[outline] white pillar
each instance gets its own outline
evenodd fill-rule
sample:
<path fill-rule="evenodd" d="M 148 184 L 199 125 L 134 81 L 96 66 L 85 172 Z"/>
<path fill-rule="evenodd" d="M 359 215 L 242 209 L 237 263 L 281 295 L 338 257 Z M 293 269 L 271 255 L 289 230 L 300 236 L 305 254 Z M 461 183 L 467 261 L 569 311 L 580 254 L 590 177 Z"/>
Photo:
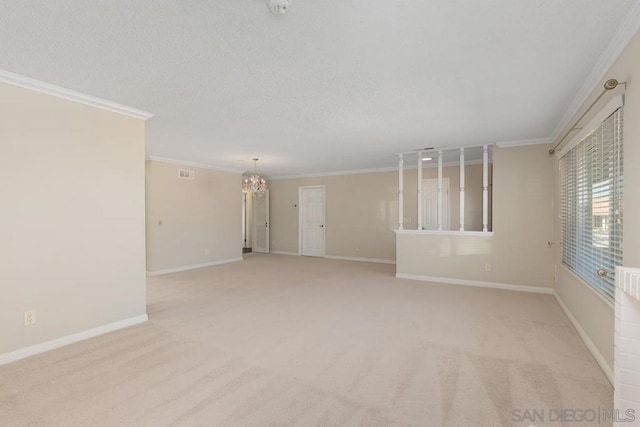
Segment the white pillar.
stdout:
<path fill-rule="evenodd" d="M 418 191 L 417 214 L 418 218 L 417 219 L 418 226 L 418 230 L 423 230 L 423 169 L 422 152 L 418 152 L 418 169 L 417 176 L 418 181 L 417 185 Z"/>
<path fill-rule="evenodd" d="M 437 206 L 437 227 L 438 231 L 442 231 L 443 219 L 443 165 L 443 155 L 442 150 L 438 150 L 438 183 Z"/>
<path fill-rule="evenodd" d="M 398 229 L 403 230 L 403 202 L 404 204 L 403 195 L 403 155 L 399 153 L 399 189 L 398 194 L 399 200 L 398 211 L 399 219 L 398 217 L 399 225 Z"/>
<path fill-rule="evenodd" d="M 483 149 L 483 231 L 486 232 L 488 231 L 488 146 L 484 144 Z"/>
<path fill-rule="evenodd" d="M 465 204 L 464 206 L 465 198 L 465 167 L 464 160 L 465 162 L 464 148 L 460 148 L 460 210 L 459 208 L 460 216 L 459 220 L 460 224 L 460 231 L 464 231 L 465 211 Z"/>

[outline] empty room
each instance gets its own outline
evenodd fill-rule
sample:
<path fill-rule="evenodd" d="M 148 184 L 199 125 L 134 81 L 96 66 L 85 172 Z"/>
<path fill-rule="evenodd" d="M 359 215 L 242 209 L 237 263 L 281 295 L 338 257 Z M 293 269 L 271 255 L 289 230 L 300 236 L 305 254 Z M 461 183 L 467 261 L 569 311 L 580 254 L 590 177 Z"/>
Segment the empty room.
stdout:
<path fill-rule="evenodd" d="M 481 426 L 640 425 L 640 166 L 640 27 L 640 0 L 349 1 L 257 0 L 95 2 L 0 0 L 0 426 Z"/>

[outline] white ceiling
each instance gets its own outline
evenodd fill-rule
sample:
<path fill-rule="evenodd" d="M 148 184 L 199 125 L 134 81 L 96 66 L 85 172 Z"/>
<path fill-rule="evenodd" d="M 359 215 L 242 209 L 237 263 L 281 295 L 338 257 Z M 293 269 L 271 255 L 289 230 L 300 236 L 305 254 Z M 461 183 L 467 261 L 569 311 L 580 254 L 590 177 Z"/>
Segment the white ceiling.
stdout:
<path fill-rule="evenodd" d="M 392 153 L 421 147 L 470 145 L 508 141 L 524 141 L 551 138 L 567 111 L 637 1 L 631 0 L 493 0 L 489 1 L 381 0 L 293 0 L 286 16 L 271 15 L 264 0 L 175 0 L 97 1 L 65 0 L 49 1 L 0 0 L 0 68 L 70 89 L 155 113 L 148 123 L 147 150 L 149 155 L 242 170 L 252 169 L 251 157 L 260 157 L 259 172 L 273 176 L 390 167 L 396 163 Z"/>

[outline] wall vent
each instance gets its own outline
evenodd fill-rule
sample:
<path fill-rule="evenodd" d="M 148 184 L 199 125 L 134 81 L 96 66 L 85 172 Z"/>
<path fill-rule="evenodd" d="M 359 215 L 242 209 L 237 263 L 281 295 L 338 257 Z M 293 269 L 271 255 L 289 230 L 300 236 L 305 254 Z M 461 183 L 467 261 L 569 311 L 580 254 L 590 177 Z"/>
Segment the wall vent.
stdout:
<path fill-rule="evenodd" d="M 187 179 L 191 180 L 195 179 L 195 171 L 191 170 L 179 169 L 179 178 L 182 179 Z"/>

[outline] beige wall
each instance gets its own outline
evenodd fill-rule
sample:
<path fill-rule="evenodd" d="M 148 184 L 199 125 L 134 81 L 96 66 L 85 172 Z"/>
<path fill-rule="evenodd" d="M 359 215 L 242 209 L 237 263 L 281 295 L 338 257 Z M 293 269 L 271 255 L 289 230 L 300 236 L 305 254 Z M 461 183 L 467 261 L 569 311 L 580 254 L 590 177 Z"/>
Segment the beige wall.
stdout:
<path fill-rule="evenodd" d="M 553 283 L 553 252 L 546 243 L 553 239 L 552 226 L 553 161 L 547 154 L 548 146 L 537 145 L 514 148 L 495 148 L 493 158 L 493 236 L 429 235 L 417 235 L 399 234 L 397 241 L 397 273 L 404 274 L 551 288 Z M 490 264 L 490 271 L 486 271 L 485 264 Z"/>
<path fill-rule="evenodd" d="M 396 260 L 396 247 L 394 231 L 398 224 L 398 171 L 391 171 L 318 177 L 270 180 L 271 229 L 270 242 L 272 251 L 298 253 L 298 192 L 300 186 L 324 185 L 326 194 L 326 222 L 325 226 L 326 255 L 387 260 Z M 466 170 L 466 200 L 465 219 L 468 228 L 481 230 L 482 226 L 482 165 L 467 165 Z M 417 169 L 407 169 L 404 176 L 405 188 L 404 219 L 406 228 L 417 228 Z M 445 167 L 443 175 L 450 178 L 451 200 L 451 226 L 459 229 L 459 167 Z M 437 168 L 424 168 L 423 179 L 437 178 Z"/>
<path fill-rule="evenodd" d="M 18 87 L 0 83 L 0 218 L 0 354 L 80 332 L 110 323 L 142 315 L 146 313 L 144 217 L 144 153 L 145 123 L 140 120 Z M 23 327 L 23 310 L 36 309 L 37 324 Z"/>
<path fill-rule="evenodd" d="M 397 174 L 383 172 L 373 173 L 278 180 L 270 180 L 270 214 L 271 218 L 270 241 L 271 250 L 298 253 L 298 190 L 300 186 L 325 185 L 326 204 L 325 209 L 325 233 L 326 255 L 382 259 L 387 260 L 395 259 L 394 237 L 393 230 L 397 223 Z"/>
<path fill-rule="evenodd" d="M 147 242 L 147 270 L 151 273 L 174 269 L 237 259 L 242 257 L 242 199 L 240 174 L 180 165 L 156 161 L 146 161 Z M 178 169 L 195 170 L 195 180 L 178 179 Z"/>
<path fill-rule="evenodd" d="M 630 267 L 640 267 L 640 192 L 636 189 L 640 188 L 640 169 L 636 166 L 640 159 L 640 88 L 640 34 L 638 34 L 626 48 L 607 74 L 605 79 L 614 78 L 628 83 L 625 95 L 624 118 L 624 228 L 623 236 L 624 248 L 624 265 Z M 558 271 L 558 278 L 555 290 L 595 346 L 609 365 L 613 367 L 614 337 L 614 311 L 612 305 L 606 302 L 566 268 L 561 261 L 561 248 L 557 248 L 555 258 Z M 582 108 L 586 108 L 602 90 L 602 85 L 598 85 Z M 615 94 L 609 94 L 593 108 L 596 113 L 598 108 L 606 104 L 606 99 Z M 560 240 L 560 225 L 556 220 L 555 227 L 556 240 Z M 558 183 L 556 162 L 556 200 L 558 200 L 557 191 Z"/>

